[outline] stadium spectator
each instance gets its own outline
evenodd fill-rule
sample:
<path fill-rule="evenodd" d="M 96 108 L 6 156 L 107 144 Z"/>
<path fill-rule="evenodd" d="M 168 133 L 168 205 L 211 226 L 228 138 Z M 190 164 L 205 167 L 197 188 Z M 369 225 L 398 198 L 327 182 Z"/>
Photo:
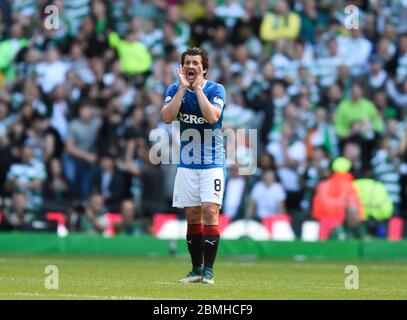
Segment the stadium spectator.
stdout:
<path fill-rule="evenodd" d="M 407 218 L 407 126 L 405 126 L 404 131 L 402 138 L 398 147 L 399 148 L 398 153 L 400 160 L 400 165 L 399 169 L 400 175 L 401 193 L 400 194 L 401 198 L 400 211 L 401 216 L 405 219 Z"/>
<path fill-rule="evenodd" d="M 95 81 L 94 76 L 90 68 L 89 62 L 88 58 L 84 54 L 83 48 L 80 43 L 73 43 L 70 48 L 69 57 L 67 62 L 70 66 L 70 70 L 74 72 L 78 75 L 82 82 L 86 84 L 90 84 Z"/>
<path fill-rule="evenodd" d="M 120 204 L 124 196 L 124 179 L 121 171 L 116 168 L 114 158 L 112 155 L 106 154 L 100 158 L 98 171 L 97 171 L 93 180 L 93 191 L 100 194 L 103 198 L 106 205 L 110 211 L 114 212 L 119 210 Z"/>
<path fill-rule="evenodd" d="M 326 110 L 322 107 L 318 107 L 315 111 L 315 124 L 308 130 L 307 135 L 307 155 L 312 157 L 315 149 L 318 148 L 324 148 L 330 157 L 335 157 L 339 154 L 337 137 L 335 133 L 335 128 L 330 122 L 328 118 L 328 114 Z"/>
<path fill-rule="evenodd" d="M 190 24 L 191 24 L 198 19 L 204 16 L 205 12 L 205 11 L 203 3 L 199 2 L 191 1 L 182 1 L 179 3 L 180 7 L 181 15 L 184 20 Z"/>
<path fill-rule="evenodd" d="M 256 115 L 254 111 L 246 107 L 245 104 L 244 97 L 240 94 L 234 96 L 228 97 L 229 102 L 225 109 L 223 119 L 223 128 L 225 129 L 230 128 L 235 129 L 242 128 L 247 129 L 251 128 L 255 125 L 256 119 Z"/>
<path fill-rule="evenodd" d="M 68 202 L 72 195 L 71 187 L 67 179 L 64 174 L 63 168 L 59 158 L 52 158 L 49 162 L 48 170 L 47 175 L 47 179 L 44 184 L 44 197 L 45 201 L 62 201 L 67 200 Z"/>
<path fill-rule="evenodd" d="M 367 232 L 369 235 L 381 237 L 386 237 L 386 222 L 394 213 L 393 203 L 386 189 L 382 183 L 371 179 L 358 179 L 353 182 L 356 188 L 363 208 L 363 216 L 361 224 L 361 230 L 365 233 Z"/>
<path fill-rule="evenodd" d="M 313 72 L 317 78 L 319 83 L 323 87 L 329 87 L 334 85 L 338 79 L 338 72 L 339 67 L 345 63 L 345 57 L 339 53 L 338 42 L 336 38 L 332 37 L 326 42 L 326 50 L 321 50 L 321 52 L 317 53 L 316 52 L 317 56 L 314 60 L 312 66 Z"/>
<path fill-rule="evenodd" d="M 6 176 L 10 166 L 14 161 L 10 145 L 9 146 L 8 129 L 9 127 L 8 122 L 13 119 L 8 119 L 6 115 L 8 114 L 7 105 L 0 103 L 0 152 L 1 156 L 0 159 L 0 197 L 6 196 L 6 188 L 5 184 L 6 180 Z"/>
<path fill-rule="evenodd" d="M 264 106 L 265 115 L 263 119 L 261 130 L 262 138 L 262 142 L 266 143 L 267 142 L 274 139 L 278 139 L 281 129 L 283 122 L 283 111 L 290 101 L 290 98 L 286 92 L 286 88 L 283 82 L 279 81 L 273 84 L 272 88 L 272 92 L 271 101 L 267 102 L 269 104 Z"/>
<path fill-rule="evenodd" d="M 273 12 L 268 12 L 265 14 L 260 26 L 260 36 L 263 41 L 269 42 L 273 42 L 280 38 L 284 38 L 292 40 L 298 38 L 301 26 L 301 20 L 299 16 L 296 12 L 290 10 L 287 1 L 283 0 L 278 0 L 273 7 Z"/>
<path fill-rule="evenodd" d="M 375 106 L 376 106 L 381 118 L 385 121 L 389 119 L 393 119 L 397 118 L 397 117 L 399 113 L 396 107 L 389 102 L 389 99 L 385 91 L 386 90 L 379 90 L 373 93 L 373 102 Z"/>
<path fill-rule="evenodd" d="M 83 101 L 79 108 L 79 118 L 71 121 L 68 130 L 68 135 L 66 143 L 66 152 L 64 158 L 64 168 L 66 175 L 72 186 L 76 197 L 83 199 L 87 198 L 91 191 L 92 179 L 92 165 L 96 162 L 97 158 L 95 147 L 96 141 L 101 125 L 101 121 L 99 117 L 94 117 L 93 106 L 89 101 Z"/>
<path fill-rule="evenodd" d="M 254 81 L 257 74 L 258 66 L 257 62 L 249 58 L 249 52 L 246 46 L 242 44 L 237 45 L 233 51 L 233 56 L 234 58 L 229 68 L 232 73 L 237 73 L 242 75 L 241 89 L 245 90 L 252 86 Z"/>
<path fill-rule="evenodd" d="M 401 187 L 399 182 L 400 177 L 398 173 L 398 166 L 399 164 L 396 157 L 396 153 L 392 150 L 389 137 L 383 137 L 379 142 L 379 146 L 376 151 L 371 161 L 372 163 L 372 177 L 377 181 L 383 184 L 388 193 L 393 204 L 394 209 L 394 215 L 398 215 L 399 213 Z"/>
<path fill-rule="evenodd" d="M 4 75 L 6 79 L 12 79 L 16 76 L 15 74 L 13 61 L 17 55 L 21 48 L 26 47 L 29 41 L 23 36 L 23 29 L 21 23 L 16 22 L 11 25 L 9 32 L 9 38 L 5 39 L 0 42 L 0 55 L 3 59 L 0 59 L 0 70 Z"/>
<path fill-rule="evenodd" d="M 250 196 L 247 207 L 247 214 L 246 212 L 248 218 L 254 218 L 261 220 L 266 217 L 282 213 L 286 213 L 285 202 L 286 198 L 286 194 L 281 184 L 276 181 L 276 176 L 274 171 L 270 170 L 266 170 L 262 175 L 262 180 L 256 183 L 251 191 Z"/>
<path fill-rule="evenodd" d="M 16 117 L 11 114 L 8 105 L 4 102 L 0 101 L 0 135 L 1 139 L 6 139 L 7 133 L 9 129 L 9 126 L 14 122 Z"/>
<path fill-rule="evenodd" d="M 405 81 L 400 84 L 400 89 L 398 89 L 394 82 L 395 81 L 390 80 L 386 83 L 386 87 L 387 93 L 389 97 L 394 104 L 396 106 L 400 109 L 403 116 L 404 117 L 406 116 L 407 112 L 407 80 L 403 80 Z"/>
<path fill-rule="evenodd" d="M 127 145 L 125 161 L 124 163 L 120 163 L 119 166 L 124 172 L 128 173 L 132 176 L 131 187 L 131 192 L 136 203 L 140 203 L 141 209 L 143 213 L 143 218 L 151 221 L 152 215 L 157 212 L 164 212 L 165 208 L 165 201 L 163 192 L 157 193 L 157 190 L 161 190 L 163 183 L 163 173 L 160 169 L 160 166 L 153 164 L 149 156 L 149 149 L 146 141 L 142 138 L 137 138 L 129 141 Z"/>
<path fill-rule="evenodd" d="M 124 74 L 129 76 L 134 75 L 141 74 L 149 71 L 152 63 L 152 58 L 146 47 L 143 43 L 139 41 L 139 31 L 135 30 L 129 30 L 126 39 L 121 39 L 117 33 L 113 32 L 109 33 L 109 44 L 111 48 L 117 50 L 120 60 L 122 69 Z"/>
<path fill-rule="evenodd" d="M 246 200 L 246 194 L 248 190 L 248 182 L 246 177 L 239 175 L 239 167 L 236 165 L 232 165 L 230 169 L 229 177 L 227 178 L 225 183 L 224 204 L 222 212 L 232 220 L 244 217 L 244 213 Z"/>
<path fill-rule="evenodd" d="M 215 13 L 216 4 L 216 0 L 209 0 L 205 2 L 205 14 L 199 19 L 194 22 L 191 29 L 192 38 L 197 46 L 201 46 L 202 43 L 206 41 L 213 41 L 214 30 L 221 26 L 226 26 L 222 19 L 218 17 Z"/>
<path fill-rule="evenodd" d="M 172 24 L 175 29 L 176 36 L 174 40 L 177 46 L 186 46 L 188 41 L 190 37 L 190 25 L 183 21 L 181 15 L 179 6 L 175 5 L 170 5 L 166 12 L 166 21 L 171 24 Z"/>
<path fill-rule="evenodd" d="M 45 94 L 49 94 L 56 86 L 65 82 L 65 77 L 67 72 L 69 68 L 69 64 L 65 62 L 61 61 L 59 49 L 55 46 L 50 45 L 47 49 L 45 55 L 46 59 L 38 64 L 36 67 L 37 81 L 41 89 Z"/>
<path fill-rule="evenodd" d="M 367 89 L 365 92 L 367 97 L 371 98 L 374 92 L 383 89 L 388 77 L 387 72 L 383 69 L 384 63 L 383 59 L 377 55 L 373 55 L 368 62 L 370 62 L 369 69 Z"/>
<path fill-rule="evenodd" d="M 341 35 L 337 37 L 339 48 L 339 53 L 345 57 L 345 63 L 348 67 L 351 75 L 355 77 L 360 76 L 365 73 L 365 69 L 367 66 L 369 57 L 372 51 L 372 43 L 365 37 L 361 28 L 354 28 L 350 30 L 350 37 Z"/>
<path fill-rule="evenodd" d="M 365 177 L 369 167 L 369 164 L 364 162 L 361 156 L 361 148 L 359 144 L 352 142 L 347 142 L 346 144 L 345 142 L 343 149 L 342 156 L 350 160 L 352 164 L 352 166 L 349 172 L 351 173 L 354 178 L 361 178 Z"/>
<path fill-rule="evenodd" d="M 375 137 L 383 132 L 383 122 L 374 104 L 369 100 L 363 97 L 363 89 L 360 83 L 354 82 L 351 89 L 352 94 L 351 98 L 342 100 L 338 106 L 335 113 L 335 127 L 340 140 L 341 147 L 348 141 L 352 141 L 360 145 L 362 153 L 361 157 L 364 167 L 368 167 L 371 158 L 371 154 L 374 147 Z"/>
<path fill-rule="evenodd" d="M 303 197 L 301 201 L 301 207 L 307 215 L 310 211 L 313 197 L 316 189 L 319 183 L 329 177 L 329 159 L 326 150 L 321 146 L 314 149 L 309 162 L 305 169 L 303 177 L 304 179 L 304 193 Z"/>
<path fill-rule="evenodd" d="M 233 28 L 232 33 L 232 38 L 231 40 L 233 44 L 245 44 L 250 51 L 250 56 L 258 56 L 261 52 L 261 43 L 258 38 L 259 34 L 259 30 L 261 21 L 261 17 L 257 11 L 256 13 L 256 2 L 253 0 L 244 1 L 244 13 L 236 22 Z"/>
<path fill-rule="evenodd" d="M 120 212 L 123 217 L 122 221 L 116 224 L 115 228 L 117 233 L 122 233 L 133 236 L 139 236 L 144 234 L 147 232 L 146 227 L 137 210 L 132 199 L 125 199 L 121 204 Z"/>
<path fill-rule="evenodd" d="M 101 57 L 106 55 L 108 51 L 108 44 L 106 31 L 108 27 L 109 23 L 107 8 L 106 4 L 102 1 L 93 1 L 91 11 L 92 9 L 92 16 L 88 18 L 88 26 L 87 30 L 83 30 L 83 25 L 81 32 L 80 44 L 87 58 Z"/>
<path fill-rule="evenodd" d="M 215 14 L 223 20 L 228 28 L 231 29 L 235 26 L 237 20 L 243 16 L 244 16 L 245 12 L 244 8 L 243 7 L 239 1 L 235 0 L 225 0 L 224 2 L 218 5 L 215 9 Z"/>
<path fill-rule="evenodd" d="M 300 13 L 301 22 L 300 37 L 306 41 L 310 43 L 316 43 L 317 34 L 321 32 L 328 24 L 328 20 L 326 16 L 322 11 L 318 9 L 317 4 L 315 0 L 309 0 L 307 1 L 303 1 L 303 7 Z"/>
<path fill-rule="evenodd" d="M 288 210 L 296 211 L 299 209 L 300 201 L 302 196 L 301 175 L 301 171 L 303 168 L 304 162 L 306 159 L 306 148 L 304 142 L 294 134 L 294 128 L 288 124 L 284 124 L 283 126 L 281 138 L 277 141 L 270 143 L 267 147 L 267 151 L 274 157 L 277 167 L 277 174 L 287 195 L 287 200 L 286 202 Z"/>
<path fill-rule="evenodd" d="M 401 82 L 407 78 L 407 34 L 405 34 L 400 37 L 397 55 L 396 60 L 397 60 L 396 75 L 396 79 L 400 82 Z"/>
<path fill-rule="evenodd" d="M 380 133 L 382 130 L 383 124 L 379 116 L 375 107 L 372 102 L 363 97 L 363 90 L 361 85 L 355 82 L 352 86 L 352 97 L 349 99 L 342 100 L 338 106 L 335 115 L 335 124 L 337 132 L 340 138 L 345 139 L 355 135 L 372 135 L 375 131 Z"/>
<path fill-rule="evenodd" d="M 352 164 L 349 160 L 343 157 L 338 157 L 332 164 L 332 174 L 330 178 L 320 183 L 317 188 L 312 203 L 312 217 L 320 221 L 327 219 L 335 222 L 337 227 L 344 226 L 347 232 L 355 237 L 359 237 L 359 227 L 362 217 L 362 209 L 360 200 L 357 191 L 352 183 L 353 177 L 349 172 Z"/>
<path fill-rule="evenodd" d="M 91 8 L 90 7 L 91 0 L 63 0 L 64 6 L 64 15 L 66 20 L 69 21 L 69 33 L 74 36 L 78 31 L 84 18 L 88 16 L 90 13 Z"/>
<path fill-rule="evenodd" d="M 83 209 L 85 210 L 80 214 L 78 223 L 80 232 L 91 234 L 98 233 L 104 233 L 107 229 L 107 221 L 104 216 L 108 211 L 105 206 L 103 198 L 100 194 L 94 192 L 89 198 Z"/>
<path fill-rule="evenodd" d="M 16 191 L 12 193 L 10 205 L 3 208 L 3 218 L 0 225 L 0 230 L 24 230 L 29 229 L 31 223 L 35 216 L 33 212 L 28 209 L 27 198 L 25 194 L 19 191 Z"/>
<path fill-rule="evenodd" d="M 34 158 L 34 150 L 32 145 L 27 142 L 19 148 L 19 157 L 20 161 L 11 165 L 7 174 L 7 183 L 6 181 L 7 188 L 13 192 L 18 191 L 24 194 L 27 200 L 27 208 L 34 210 L 40 209 L 43 201 L 42 194 L 42 187 L 46 177 L 46 172 L 44 164 L 40 161 Z"/>
<path fill-rule="evenodd" d="M 51 112 L 50 120 L 52 128 L 57 131 L 58 136 L 64 141 L 66 140 L 68 132 L 68 123 L 69 105 L 67 100 L 67 96 L 66 87 L 63 85 L 59 85 L 55 87 L 52 93 L 52 102 L 50 102 L 51 106 Z"/>

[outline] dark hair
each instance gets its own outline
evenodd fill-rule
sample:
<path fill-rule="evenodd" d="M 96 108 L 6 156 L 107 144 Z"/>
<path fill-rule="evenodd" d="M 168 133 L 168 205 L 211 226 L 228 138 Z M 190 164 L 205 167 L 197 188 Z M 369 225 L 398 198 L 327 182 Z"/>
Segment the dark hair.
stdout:
<path fill-rule="evenodd" d="M 83 98 L 85 99 L 80 100 L 78 107 L 78 111 L 79 110 L 85 107 L 92 107 L 94 103 L 92 99 L 88 98 Z"/>
<path fill-rule="evenodd" d="M 355 80 L 354 80 L 351 85 L 351 89 L 352 88 L 355 86 L 359 86 L 362 90 L 364 89 L 364 85 L 362 81 L 359 79 Z"/>
<path fill-rule="evenodd" d="M 209 70 L 208 69 L 208 60 L 209 60 L 207 52 L 201 48 L 197 47 L 192 47 L 194 48 L 189 48 L 185 51 L 182 53 L 181 60 L 181 64 L 183 67 L 184 63 L 186 54 L 187 55 L 193 56 L 198 55 L 202 56 L 201 57 L 203 69 Z M 204 77 L 206 76 L 207 72 L 208 71 L 204 72 Z"/>

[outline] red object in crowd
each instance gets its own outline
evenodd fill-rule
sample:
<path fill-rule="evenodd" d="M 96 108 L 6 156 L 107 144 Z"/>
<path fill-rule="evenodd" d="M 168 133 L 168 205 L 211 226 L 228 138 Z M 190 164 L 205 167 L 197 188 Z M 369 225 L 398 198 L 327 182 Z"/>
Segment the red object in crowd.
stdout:
<path fill-rule="evenodd" d="M 176 214 L 168 213 L 155 213 L 152 220 L 152 228 L 151 230 L 152 234 L 156 236 L 159 232 L 163 225 L 168 221 L 177 219 L 177 215 Z"/>
<path fill-rule="evenodd" d="M 222 232 L 229 224 L 230 223 L 230 219 L 227 215 L 223 214 L 219 214 L 219 232 L 222 233 Z"/>
<path fill-rule="evenodd" d="M 263 218 L 262 221 L 263 226 L 266 228 L 269 234 L 269 237 L 272 237 L 273 230 L 273 226 L 275 222 L 282 221 L 287 222 L 290 224 L 291 224 L 292 218 L 290 215 L 283 213 L 279 214 L 277 214 L 272 216 Z"/>
<path fill-rule="evenodd" d="M 52 221 L 57 221 L 57 224 L 60 225 L 66 226 L 66 217 L 64 213 L 60 212 L 49 212 L 47 213 L 46 214 L 46 219 Z"/>
<path fill-rule="evenodd" d="M 107 227 L 106 234 L 107 236 L 111 236 L 115 235 L 115 224 L 122 221 L 123 219 L 122 215 L 119 213 L 107 213 L 103 215 L 105 216 L 104 217 L 107 221 L 108 226 Z"/>
<path fill-rule="evenodd" d="M 344 223 L 342 218 L 337 218 L 333 217 L 335 218 L 323 218 L 319 220 L 319 239 L 322 240 L 326 240 L 328 239 L 331 232 L 333 230 Z"/>
<path fill-rule="evenodd" d="M 398 217 L 394 217 L 389 220 L 388 229 L 388 237 L 387 237 L 389 241 L 399 241 L 402 239 L 403 235 L 403 230 L 404 222 L 402 218 Z"/>

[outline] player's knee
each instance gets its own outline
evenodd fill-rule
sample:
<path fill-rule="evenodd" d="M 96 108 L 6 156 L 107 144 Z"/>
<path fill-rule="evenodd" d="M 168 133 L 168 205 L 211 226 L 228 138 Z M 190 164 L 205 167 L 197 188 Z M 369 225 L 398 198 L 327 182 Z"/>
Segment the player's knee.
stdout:
<path fill-rule="evenodd" d="M 217 224 L 218 222 L 219 209 L 218 206 L 212 205 L 208 205 L 210 206 L 205 206 L 203 209 L 203 213 L 205 224 Z"/>
<path fill-rule="evenodd" d="M 200 207 L 191 207 L 189 208 L 185 208 L 185 210 L 186 218 L 189 224 L 193 224 L 202 223 L 202 212 Z"/>

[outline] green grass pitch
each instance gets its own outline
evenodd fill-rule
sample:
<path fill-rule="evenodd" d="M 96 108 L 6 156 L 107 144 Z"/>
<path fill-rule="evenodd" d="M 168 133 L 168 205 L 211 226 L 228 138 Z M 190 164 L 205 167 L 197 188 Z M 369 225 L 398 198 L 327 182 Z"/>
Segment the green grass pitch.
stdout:
<path fill-rule="evenodd" d="M 218 258 L 215 267 L 215 285 L 193 284 L 180 284 L 176 281 L 185 275 L 190 266 L 188 257 L 132 257 L 98 256 L 42 255 L 10 255 L 0 255 L 0 299 L 158 299 L 238 299 L 242 300 L 261 299 L 407 299 L 407 262 L 381 261 L 304 261 L 261 259 Z M 357 266 L 359 271 L 359 289 L 345 289 L 345 267 L 351 264 Z M 48 265 L 56 265 L 59 271 L 59 289 L 46 289 L 44 283 L 46 276 L 44 269 Z"/>

